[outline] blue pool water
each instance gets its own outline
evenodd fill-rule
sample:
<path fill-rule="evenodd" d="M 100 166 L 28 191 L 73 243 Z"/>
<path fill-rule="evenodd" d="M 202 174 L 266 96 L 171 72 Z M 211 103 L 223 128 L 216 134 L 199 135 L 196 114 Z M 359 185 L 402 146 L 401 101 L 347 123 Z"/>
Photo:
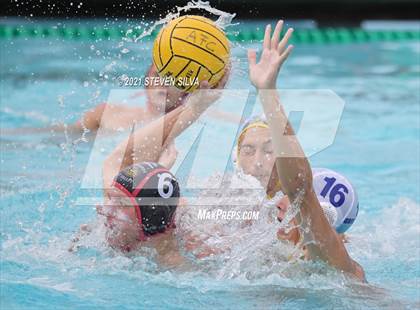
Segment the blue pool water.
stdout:
<path fill-rule="evenodd" d="M 420 42 L 401 42 L 338 45 L 298 45 L 282 71 L 278 84 L 279 89 L 331 89 L 346 101 L 345 107 L 335 141 L 332 146 L 310 158 L 311 165 L 338 170 L 350 178 L 358 190 L 360 203 L 359 217 L 349 232 L 349 252 L 364 268 L 370 285 L 357 285 L 331 270 L 324 272 L 310 272 L 322 267 L 310 262 L 298 262 L 292 267 L 287 262 L 277 261 L 277 253 L 268 249 L 266 243 L 242 246 L 253 250 L 236 253 L 235 260 L 217 268 L 204 266 L 181 271 L 162 268 L 146 255 L 127 257 L 111 251 L 91 237 L 77 253 L 68 252 L 70 241 L 81 224 L 94 221 L 95 208 L 78 203 L 78 199 L 88 192 L 80 186 L 93 145 L 70 137 L 26 133 L 22 135 L 1 134 L 1 171 L 0 175 L 1 205 L 1 262 L 0 305 L 3 309 L 118 308 L 155 308 L 194 309 L 199 308 L 256 309 L 375 309 L 414 309 L 420 306 L 419 286 L 420 272 L 420 215 L 419 202 L 420 180 L 420 110 Z M 43 127 L 62 122 L 69 123 L 78 119 L 84 111 L 107 99 L 117 87 L 110 77 L 122 74 L 142 75 L 150 62 L 151 42 L 125 43 L 128 53 L 122 53 L 117 41 L 69 41 L 42 39 L 1 40 L 1 99 L 0 116 L 1 128 Z M 246 48 L 259 45 L 245 44 L 233 46 L 234 66 L 228 88 L 251 89 L 246 76 Z M 210 158 L 197 171 L 211 172 L 218 163 L 218 159 Z M 206 143 L 211 147 L 224 132 L 222 123 Z M 234 102 L 221 102 L 218 108 L 235 113 Z"/>

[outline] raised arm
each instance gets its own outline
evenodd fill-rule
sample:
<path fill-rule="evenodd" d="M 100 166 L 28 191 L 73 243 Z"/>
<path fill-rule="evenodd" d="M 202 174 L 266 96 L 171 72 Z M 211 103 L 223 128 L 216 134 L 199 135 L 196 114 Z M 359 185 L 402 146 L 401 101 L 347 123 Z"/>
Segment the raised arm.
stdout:
<path fill-rule="evenodd" d="M 189 96 L 186 103 L 167 114 L 139 129 L 133 130 L 131 135 L 117 147 L 105 161 L 103 166 L 104 188 L 110 188 L 113 180 L 119 171 L 135 162 L 152 161 L 157 162 L 163 150 L 182 132 L 188 127 L 214 102 L 221 96 L 221 90 L 224 86 L 228 77 L 227 73 L 219 84 L 217 89 L 210 89 L 207 82 L 202 83 L 199 90 Z"/>
<path fill-rule="evenodd" d="M 341 239 L 328 222 L 324 214 L 314 191 L 312 183 L 312 171 L 308 160 L 289 122 L 276 89 L 276 81 L 281 66 L 287 58 L 293 48 L 287 45 L 294 29 L 288 29 L 280 43 L 279 39 L 283 21 L 278 21 L 271 39 L 271 25 L 266 27 L 262 53 L 260 61 L 256 63 L 256 52 L 252 50 L 248 52 L 250 76 L 251 81 L 258 90 L 260 99 L 271 131 L 274 150 L 277 157 L 276 162 L 276 167 L 283 192 L 287 195 L 291 201 L 300 205 L 300 213 L 297 218 L 301 224 L 301 233 L 308 242 L 306 246 L 308 257 L 312 259 L 321 259 L 336 268 L 353 275 L 364 281 L 363 269 L 351 259 Z"/>
<path fill-rule="evenodd" d="M 1 133 L 5 135 L 17 135 L 28 134 L 61 133 L 67 132 L 69 134 L 77 135 L 81 134 L 86 130 L 90 132 L 95 132 L 99 128 L 102 115 L 107 104 L 102 103 L 84 113 L 81 119 L 71 124 L 60 123 L 58 124 L 46 127 L 26 127 L 10 129 L 0 129 Z"/>

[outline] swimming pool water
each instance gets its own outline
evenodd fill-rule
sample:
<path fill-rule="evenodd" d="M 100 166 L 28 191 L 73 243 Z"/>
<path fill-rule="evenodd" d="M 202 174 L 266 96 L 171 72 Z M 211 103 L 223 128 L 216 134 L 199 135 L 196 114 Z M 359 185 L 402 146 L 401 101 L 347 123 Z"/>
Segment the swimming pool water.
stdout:
<path fill-rule="evenodd" d="M 73 143 L 74 137 L 53 136 L 49 134 L 1 135 L 1 195 L 1 265 L 0 304 L 3 309 L 66 308 L 157 308 L 192 309 L 200 308 L 261 309 L 361 308 L 415 309 L 419 307 L 420 247 L 420 213 L 419 209 L 420 167 L 420 42 L 401 42 L 337 45 L 298 45 L 284 67 L 278 82 L 279 89 L 332 89 L 346 102 L 339 129 L 333 145 L 310 158 L 312 166 L 338 170 L 350 178 L 359 191 L 360 213 L 349 233 L 348 251 L 364 268 L 370 285 L 355 285 L 332 271 L 317 273 L 317 263 L 303 262 L 288 267 L 290 273 L 278 272 L 286 263 L 276 262 L 276 258 L 264 242 L 252 246 L 253 251 L 244 252 L 239 268 L 232 261 L 218 271 L 207 272 L 205 268 L 180 271 L 162 268 L 145 256 L 124 257 L 96 243 L 93 235 L 78 253 L 67 252 L 72 237 L 81 224 L 92 221 L 96 215 L 93 207 L 78 204 L 77 200 L 87 192 L 79 187 L 93 145 L 80 141 Z M 113 89 L 117 88 L 111 77 L 122 74 L 142 76 L 151 60 L 151 42 L 125 43 L 129 53 L 121 53 L 121 47 L 114 41 L 17 40 L 1 42 L 1 99 L 0 116 L 1 128 L 42 127 L 61 122 L 74 122 L 86 110 L 107 99 Z M 259 44 L 245 44 L 233 46 L 234 66 L 228 87 L 250 89 L 246 74 L 246 48 Z M 235 112 L 234 102 L 227 102 L 219 106 L 226 111 Z M 212 165 L 219 159 L 209 159 L 201 171 L 212 171 Z M 223 126 L 214 129 L 214 139 L 223 133 Z M 209 147 L 217 142 L 209 140 Z"/>

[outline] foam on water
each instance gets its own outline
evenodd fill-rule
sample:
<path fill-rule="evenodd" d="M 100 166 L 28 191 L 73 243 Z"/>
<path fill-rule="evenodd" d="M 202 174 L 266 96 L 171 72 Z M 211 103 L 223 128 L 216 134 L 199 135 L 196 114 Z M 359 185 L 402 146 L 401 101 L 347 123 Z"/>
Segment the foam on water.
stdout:
<path fill-rule="evenodd" d="M 183 216 L 177 229 L 181 240 L 186 230 L 193 229 L 203 237 L 207 235 L 207 245 L 219 248 L 228 248 L 226 252 L 201 259 L 189 256 L 192 262 L 191 266 L 181 271 L 160 266 L 156 262 L 156 252 L 152 249 L 143 249 L 137 253 L 126 256 L 112 250 L 106 246 L 103 223 L 98 219 L 89 223 L 93 229 L 91 233 L 83 233 L 79 236 L 78 249 L 70 253 L 69 250 L 74 233 L 64 233 L 56 232 L 54 237 L 50 231 L 38 228 L 49 223 L 47 221 L 31 227 L 21 227 L 22 236 L 18 237 L 3 234 L 1 247 L 3 266 L 9 267 L 11 263 L 23 266 L 23 270 L 31 269 L 32 277 L 20 272 L 5 275 L 2 281 L 32 285 L 68 293 L 74 296 L 94 298 L 97 287 L 85 287 L 86 275 L 96 280 L 118 277 L 134 280 L 143 287 L 150 285 L 167 286 L 208 293 L 226 289 L 236 294 L 250 286 L 258 296 L 270 286 L 281 287 L 283 296 L 288 296 L 287 290 L 300 290 L 324 293 L 333 289 L 335 295 L 348 298 L 347 306 L 356 304 L 387 307 L 391 309 L 397 305 L 402 307 L 405 303 L 391 296 L 395 295 L 392 283 L 379 280 L 381 274 L 386 271 L 386 265 L 392 263 L 394 255 L 398 255 L 398 260 L 414 266 L 419 264 L 419 258 L 408 254 L 414 248 L 418 248 L 418 238 L 419 230 L 418 215 L 419 205 L 408 199 L 401 198 L 398 202 L 379 215 L 376 219 L 362 222 L 358 229 L 348 235 L 350 242 L 347 246 L 352 256 L 371 270 L 371 264 L 382 266 L 377 269 L 378 277 L 369 274 L 369 278 L 374 278 L 376 285 L 365 286 L 354 283 L 343 275 L 322 264 L 296 259 L 289 260 L 290 254 L 297 250 L 289 244 L 277 240 L 275 232 L 279 226 L 274 220 L 273 209 L 262 206 L 259 220 L 252 223 L 235 222 L 228 225 L 216 225 L 219 232 L 215 233 L 215 223 L 203 221 L 197 222 L 196 216 Z M 227 201 L 229 210 L 232 197 L 219 197 L 218 206 L 223 208 L 223 200 Z M 399 284 L 409 287 L 415 284 L 408 281 Z M 261 197 L 248 197 L 250 204 Z M 386 292 L 374 287 L 378 285 L 387 288 Z M 291 291 L 289 297 L 296 296 L 299 291 Z M 274 305 L 277 301 L 274 297 L 270 297 Z M 45 270 L 49 270 L 45 277 Z"/>
<path fill-rule="evenodd" d="M 229 249 L 224 253 L 205 259 L 207 267 L 209 262 L 215 263 L 206 272 L 194 271 L 202 276 L 207 274 L 211 279 L 213 274 L 218 279 L 235 279 L 235 283 L 256 285 L 289 283 L 293 287 L 303 287 L 320 286 L 319 279 L 328 287 L 343 283 L 344 279 L 336 272 L 316 263 L 288 259 L 294 248 L 289 244 L 276 239 L 276 230 L 279 226 L 272 208 L 260 206 L 260 218 L 254 222 L 233 221 L 225 223 L 197 220 L 195 206 L 182 214 L 177 231 L 181 240 L 185 233 L 191 229 L 202 237 L 207 237 L 207 245 Z M 91 233 L 79 233 L 77 245 L 80 249 L 69 252 L 71 236 L 67 233 L 51 236 L 49 232 L 37 231 L 36 227 L 21 227 L 24 235 L 15 239 L 12 235 L 3 236 L 1 259 L 29 265 L 36 264 L 54 264 L 61 269 L 78 268 L 81 273 L 88 269 L 98 274 L 110 270 L 117 273 L 133 272 L 133 268 L 142 275 L 146 272 L 157 272 L 160 268 L 154 261 L 155 251 L 146 248 L 136 255 L 124 256 L 106 246 L 103 223 L 98 219 L 88 224 L 93 228 Z M 352 256 L 363 261 L 379 262 L 390 260 L 396 255 L 407 264 L 419 264 L 419 258 L 411 255 L 409 250 L 419 246 L 418 236 L 420 229 L 418 221 L 419 205 L 408 199 L 401 199 L 375 219 L 363 224 L 356 230 L 348 235 L 350 242 L 348 246 Z M 217 206 L 223 208 L 223 199 L 229 202 L 226 206 L 231 210 L 232 197 L 220 197 Z M 308 271 L 317 275 L 307 279 Z M 256 197 L 249 197 L 248 202 L 252 204 Z M 316 282 L 311 283 L 310 278 L 316 277 Z M 183 275 L 175 272 L 181 279 Z M 154 274 L 159 279 L 160 273 Z M 385 227 L 382 223 L 389 223 Z M 200 259 L 195 262 L 200 264 Z M 190 285 L 196 285 L 193 281 Z"/>

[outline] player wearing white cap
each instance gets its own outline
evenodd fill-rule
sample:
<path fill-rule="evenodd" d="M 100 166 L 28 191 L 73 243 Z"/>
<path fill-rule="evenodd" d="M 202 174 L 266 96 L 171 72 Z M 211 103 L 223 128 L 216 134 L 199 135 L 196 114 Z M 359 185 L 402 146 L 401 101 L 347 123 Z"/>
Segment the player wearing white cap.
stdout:
<path fill-rule="evenodd" d="M 291 52 L 292 46 L 286 46 L 293 30 L 289 29 L 279 43 L 279 38 L 283 22 L 279 20 L 271 38 L 271 25 L 266 27 L 263 45 L 263 50 L 259 62 L 256 61 L 256 53 L 253 49 L 248 52 L 250 79 L 253 85 L 257 88 L 267 121 L 272 147 L 271 151 L 269 142 L 262 146 L 275 163 L 275 172 L 268 176 L 258 174 L 262 170 L 251 166 L 244 168 L 250 171 L 258 172 L 256 177 L 266 181 L 268 195 L 280 190 L 287 196 L 290 201 L 299 205 L 299 212 L 296 217 L 299 227 L 299 232 L 305 244 L 305 256 L 309 259 L 318 259 L 361 280 L 365 280 L 363 268 L 350 257 L 345 247 L 342 239 L 336 231 L 344 231 L 354 218 L 354 208 L 344 208 L 345 204 L 352 206 L 357 199 L 355 192 L 351 190 L 350 184 L 343 176 L 327 170 L 312 171 L 309 162 L 304 153 L 287 118 L 276 89 L 276 82 L 280 68 Z M 239 163 L 243 165 L 243 157 L 241 153 L 244 148 L 245 138 L 240 147 L 238 155 Z M 330 216 L 333 226 L 329 222 L 324 213 L 322 204 Z M 333 229 L 337 222 L 338 226 Z M 264 158 L 260 154 L 260 159 Z M 345 211 L 342 215 L 341 210 Z"/>

